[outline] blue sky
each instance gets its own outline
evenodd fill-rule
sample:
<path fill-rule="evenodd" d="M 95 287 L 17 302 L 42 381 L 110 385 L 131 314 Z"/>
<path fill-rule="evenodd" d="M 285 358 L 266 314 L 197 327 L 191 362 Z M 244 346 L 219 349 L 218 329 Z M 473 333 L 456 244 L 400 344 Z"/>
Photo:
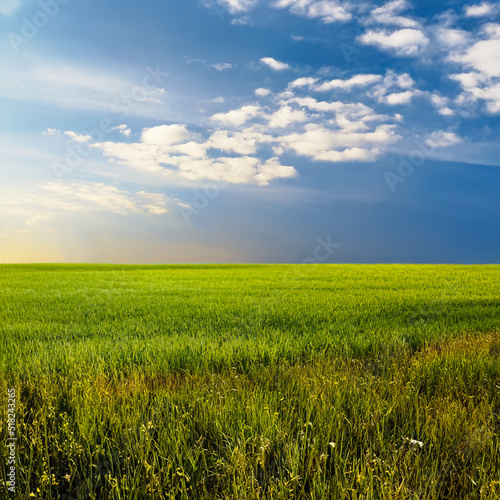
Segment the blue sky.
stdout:
<path fill-rule="evenodd" d="M 0 262 L 401 262 L 500 263 L 500 117 L 500 7 L 494 2 L 348 2 L 328 0 L 219 0 L 78 2 L 74 0 L 3 0 L 0 11 Z"/>

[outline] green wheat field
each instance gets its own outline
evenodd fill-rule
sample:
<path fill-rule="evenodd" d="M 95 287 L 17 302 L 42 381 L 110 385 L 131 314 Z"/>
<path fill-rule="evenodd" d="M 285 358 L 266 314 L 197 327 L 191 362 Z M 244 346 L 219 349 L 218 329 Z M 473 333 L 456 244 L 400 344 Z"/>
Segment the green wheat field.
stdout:
<path fill-rule="evenodd" d="M 500 266 L 360 265 L 213 265 L 193 266 L 31 265 L 1 265 L 0 270 L 0 498 L 41 499 L 179 499 L 500 499 Z M 16 389 L 17 478 L 15 495 L 7 492 L 7 393 Z"/>

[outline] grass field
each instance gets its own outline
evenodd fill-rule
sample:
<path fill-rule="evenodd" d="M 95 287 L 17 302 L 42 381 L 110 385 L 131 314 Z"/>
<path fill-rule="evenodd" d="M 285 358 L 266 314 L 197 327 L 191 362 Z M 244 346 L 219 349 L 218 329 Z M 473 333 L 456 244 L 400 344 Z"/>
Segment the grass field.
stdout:
<path fill-rule="evenodd" d="M 0 471 L 0 498 L 7 498 L 7 390 L 17 390 L 17 463 L 16 498 L 71 499 L 439 499 L 500 499 L 500 266 L 227 265 L 223 266 L 0 265 Z"/>

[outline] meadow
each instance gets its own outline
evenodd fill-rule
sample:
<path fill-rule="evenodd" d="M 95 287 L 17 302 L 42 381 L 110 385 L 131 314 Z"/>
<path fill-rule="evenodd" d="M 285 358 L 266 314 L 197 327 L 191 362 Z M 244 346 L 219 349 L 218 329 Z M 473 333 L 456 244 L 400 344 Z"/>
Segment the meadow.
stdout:
<path fill-rule="evenodd" d="M 236 499 L 500 499 L 500 266 L 362 265 L 230 265 L 150 266 L 74 265 L 1 265 L 0 276 L 0 498 L 41 499 Z M 7 394 L 16 390 L 16 494 L 8 493 Z"/>

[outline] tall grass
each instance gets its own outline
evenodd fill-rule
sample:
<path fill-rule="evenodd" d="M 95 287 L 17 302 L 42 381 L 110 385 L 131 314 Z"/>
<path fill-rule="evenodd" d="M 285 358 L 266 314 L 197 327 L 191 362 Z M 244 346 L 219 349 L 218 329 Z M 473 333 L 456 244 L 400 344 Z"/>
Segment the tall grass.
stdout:
<path fill-rule="evenodd" d="M 0 266 L 0 391 L 14 386 L 18 393 L 18 498 L 69 499 L 301 499 L 356 498 L 391 499 L 500 498 L 500 267 L 487 266 Z M 0 407 L 0 481 L 6 480 L 6 406 Z M 0 498 L 7 491 L 0 483 Z"/>

